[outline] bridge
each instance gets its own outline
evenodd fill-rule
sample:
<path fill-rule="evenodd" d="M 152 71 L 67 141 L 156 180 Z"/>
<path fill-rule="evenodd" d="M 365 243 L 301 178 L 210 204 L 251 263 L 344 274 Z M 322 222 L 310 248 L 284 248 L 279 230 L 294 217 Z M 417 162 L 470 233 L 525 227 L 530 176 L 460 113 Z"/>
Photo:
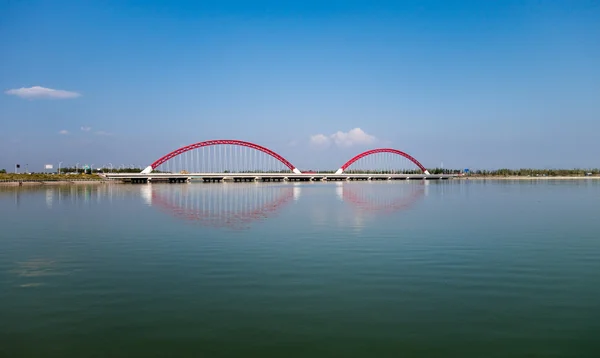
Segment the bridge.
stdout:
<path fill-rule="evenodd" d="M 338 169 L 327 172 L 301 171 L 289 161 L 279 154 L 267 148 L 254 143 L 238 140 L 209 140 L 188 145 L 177 149 L 162 156 L 139 173 L 106 173 L 105 176 L 110 179 L 133 183 L 145 183 L 158 182 L 181 183 L 194 181 L 209 182 L 250 182 L 255 181 L 270 182 L 293 181 L 339 181 L 346 180 L 357 181 L 380 180 L 431 180 L 448 179 L 458 175 L 452 174 L 432 174 L 413 156 L 394 148 L 376 148 L 358 154 L 343 164 Z"/>

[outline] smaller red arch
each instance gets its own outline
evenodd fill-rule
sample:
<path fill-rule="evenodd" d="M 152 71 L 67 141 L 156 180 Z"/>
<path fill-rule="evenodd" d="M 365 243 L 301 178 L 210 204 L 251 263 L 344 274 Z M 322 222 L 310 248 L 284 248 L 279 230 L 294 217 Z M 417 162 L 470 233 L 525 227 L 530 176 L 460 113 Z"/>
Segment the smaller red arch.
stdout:
<path fill-rule="evenodd" d="M 379 153 L 391 153 L 399 155 L 406 158 L 412 162 L 420 168 L 425 174 L 429 174 L 426 168 L 417 160 L 413 157 L 406 153 L 392 148 L 377 148 L 379 149 L 374 149 L 366 151 L 357 155 L 348 161 L 338 170 L 338 174 L 342 173 L 351 165 L 358 160 L 367 156 Z"/>
<path fill-rule="evenodd" d="M 300 173 L 298 169 L 282 156 L 275 152 L 267 148 L 254 143 L 238 140 L 209 140 L 188 145 L 175 150 L 163 156 L 154 162 L 147 168 L 142 173 L 153 170 L 170 159 L 188 151 L 202 147 L 218 145 L 236 145 L 251 148 L 262 152 L 271 156 L 279 161 L 295 173 Z"/>

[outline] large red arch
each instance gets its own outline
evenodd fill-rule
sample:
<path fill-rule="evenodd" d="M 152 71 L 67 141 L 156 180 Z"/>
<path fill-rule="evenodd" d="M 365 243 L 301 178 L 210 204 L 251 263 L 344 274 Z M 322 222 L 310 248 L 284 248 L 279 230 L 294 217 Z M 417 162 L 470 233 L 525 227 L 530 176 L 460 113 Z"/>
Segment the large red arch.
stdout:
<path fill-rule="evenodd" d="M 392 148 L 377 148 L 379 149 L 374 149 L 366 151 L 357 155 L 348 161 L 337 170 L 336 174 L 341 174 L 351 165 L 358 160 L 367 156 L 379 153 L 391 153 L 399 155 L 408 159 L 420 168 L 424 173 L 428 175 L 429 173 L 425 167 L 417 160 L 413 157 L 406 153 Z"/>
<path fill-rule="evenodd" d="M 222 145 L 236 145 L 251 148 L 267 154 L 278 160 L 295 173 L 300 173 L 300 171 L 287 160 L 275 152 L 265 147 L 249 142 L 238 140 L 209 140 L 188 145 L 175 150 L 163 156 L 154 162 L 141 173 L 149 173 L 165 162 L 181 154 L 191 150 L 207 146 Z"/>

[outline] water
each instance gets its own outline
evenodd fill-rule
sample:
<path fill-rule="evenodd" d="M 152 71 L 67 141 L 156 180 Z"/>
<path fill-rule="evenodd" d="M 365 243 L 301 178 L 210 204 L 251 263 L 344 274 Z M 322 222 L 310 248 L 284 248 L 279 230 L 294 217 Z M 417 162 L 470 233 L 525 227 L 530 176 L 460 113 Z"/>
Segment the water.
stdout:
<path fill-rule="evenodd" d="M 589 180 L 570 181 L 479 182 L 475 181 L 365 183 L 118 185 L 23 187 L 0 187 L 0 357 L 8 357 L 448 357 L 598 357 L 600 340 L 600 182 Z"/>

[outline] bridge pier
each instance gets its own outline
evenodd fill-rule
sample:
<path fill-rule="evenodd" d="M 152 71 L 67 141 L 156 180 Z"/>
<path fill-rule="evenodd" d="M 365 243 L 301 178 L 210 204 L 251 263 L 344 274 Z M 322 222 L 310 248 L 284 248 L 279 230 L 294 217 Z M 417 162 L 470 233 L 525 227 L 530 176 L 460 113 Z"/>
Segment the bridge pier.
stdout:
<path fill-rule="evenodd" d="M 257 181 L 257 178 L 255 177 L 234 177 L 233 180 L 235 182 L 252 182 Z"/>
<path fill-rule="evenodd" d="M 280 182 L 284 180 L 284 177 L 263 177 L 259 179 L 263 182 Z"/>
<path fill-rule="evenodd" d="M 288 177 L 288 181 L 295 182 L 305 181 L 309 181 L 313 178 L 307 176 L 305 177 Z"/>

